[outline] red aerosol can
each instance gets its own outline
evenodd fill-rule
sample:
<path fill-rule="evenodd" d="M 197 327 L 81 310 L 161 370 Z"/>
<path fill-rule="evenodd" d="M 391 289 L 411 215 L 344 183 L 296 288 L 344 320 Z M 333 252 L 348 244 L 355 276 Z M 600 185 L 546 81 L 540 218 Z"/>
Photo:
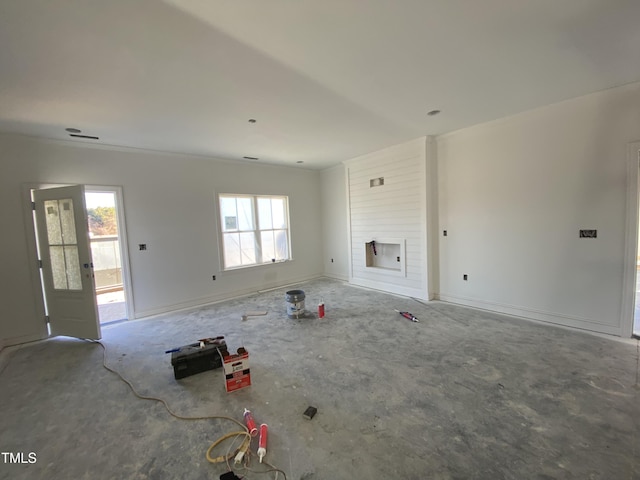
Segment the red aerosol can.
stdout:
<path fill-rule="evenodd" d="M 324 318 L 325 314 L 325 305 L 323 299 L 322 299 L 320 303 L 318 305 L 318 317 L 320 318 Z"/>

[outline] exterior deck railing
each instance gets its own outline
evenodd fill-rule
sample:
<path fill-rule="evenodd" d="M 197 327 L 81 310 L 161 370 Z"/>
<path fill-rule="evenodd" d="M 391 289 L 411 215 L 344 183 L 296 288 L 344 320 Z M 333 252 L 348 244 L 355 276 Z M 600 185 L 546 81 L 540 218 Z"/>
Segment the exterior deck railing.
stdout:
<path fill-rule="evenodd" d="M 121 256 L 117 234 L 109 236 L 97 236 L 90 239 L 91 250 L 94 270 L 95 282 L 97 291 L 115 291 L 123 288 L 121 265 Z"/>

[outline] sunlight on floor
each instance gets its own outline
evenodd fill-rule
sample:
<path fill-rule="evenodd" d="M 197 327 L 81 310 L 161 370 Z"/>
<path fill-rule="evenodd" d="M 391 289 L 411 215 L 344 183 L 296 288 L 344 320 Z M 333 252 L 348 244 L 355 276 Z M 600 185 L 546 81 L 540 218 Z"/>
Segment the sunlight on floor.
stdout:
<path fill-rule="evenodd" d="M 127 314 L 124 291 L 120 289 L 119 291 L 97 294 L 97 299 L 99 318 L 101 324 L 127 319 Z"/>

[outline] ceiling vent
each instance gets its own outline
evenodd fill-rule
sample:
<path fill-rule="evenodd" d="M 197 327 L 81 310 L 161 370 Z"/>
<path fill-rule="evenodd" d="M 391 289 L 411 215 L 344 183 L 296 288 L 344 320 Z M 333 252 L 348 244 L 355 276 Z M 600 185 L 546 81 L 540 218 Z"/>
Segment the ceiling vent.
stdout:
<path fill-rule="evenodd" d="M 99 137 L 95 136 L 84 135 L 76 134 L 70 134 L 71 137 L 88 139 L 97 140 L 99 140 Z"/>

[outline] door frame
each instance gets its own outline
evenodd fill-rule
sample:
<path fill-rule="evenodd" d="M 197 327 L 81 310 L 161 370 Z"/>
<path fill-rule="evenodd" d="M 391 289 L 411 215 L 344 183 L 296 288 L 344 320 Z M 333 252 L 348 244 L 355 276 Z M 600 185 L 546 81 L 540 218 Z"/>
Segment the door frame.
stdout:
<path fill-rule="evenodd" d="M 114 193 L 116 198 L 116 212 L 118 227 L 118 241 L 119 245 L 122 271 L 121 273 L 125 295 L 125 300 L 127 315 L 127 320 L 134 319 L 133 298 L 133 292 L 130 274 L 129 256 L 125 216 L 123 198 L 123 191 L 121 186 L 116 186 L 94 185 L 85 184 L 85 192 L 105 192 Z"/>
<path fill-rule="evenodd" d="M 31 193 L 32 190 L 61 187 L 73 185 L 73 183 L 26 182 L 22 184 L 22 200 L 26 242 L 27 248 L 30 253 L 28 260 L 36 318 L 42 319 L 41 330 L 27 341 L 41 340 L 50 337 L 45 310 L 45 305 L 39 260 Z M 123 282 L 127 290 L 125 290 L 128 319 L 134 319 L 133 298 L 132 293 L 128 250 L 127 246 L 126 225 L 123 206 L 122 187 L 110 186 L 85 185 L 85 189 L 117 189 L 118 216 L 119 226 L 122 230 L 122 236 L 119 235 L 123 273 L 122 271 Z"/>
<path fill-rule="evenodd" d="M 636 287 L 638 244 L 640 185 L 640 141 L 627 143 L 627 188 L 625 234 L 624 271 L 620 327 L 621 337 L 630 339 L 633 335 Z"/>

